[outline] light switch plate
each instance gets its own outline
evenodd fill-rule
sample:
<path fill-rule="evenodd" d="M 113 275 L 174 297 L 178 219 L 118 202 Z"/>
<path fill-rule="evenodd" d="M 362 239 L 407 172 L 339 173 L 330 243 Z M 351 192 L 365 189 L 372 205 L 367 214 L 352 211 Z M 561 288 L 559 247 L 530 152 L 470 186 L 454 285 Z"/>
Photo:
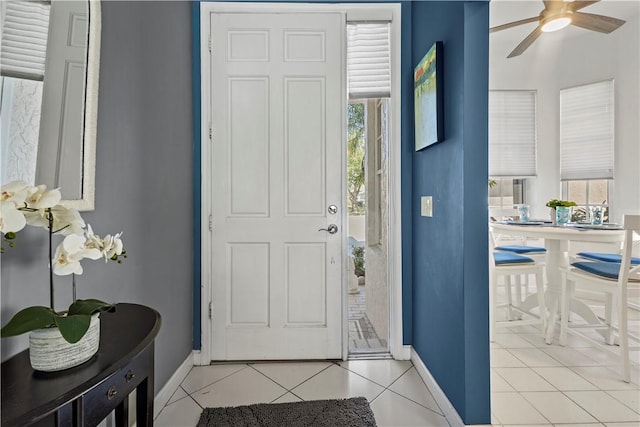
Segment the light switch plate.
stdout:
<path fill-rule="evenodd" d="M 432 196 L 422 196 L 421 199 L 421 215 L 427 217 L 432 217 L 433 215 L 433 209 Z"/>

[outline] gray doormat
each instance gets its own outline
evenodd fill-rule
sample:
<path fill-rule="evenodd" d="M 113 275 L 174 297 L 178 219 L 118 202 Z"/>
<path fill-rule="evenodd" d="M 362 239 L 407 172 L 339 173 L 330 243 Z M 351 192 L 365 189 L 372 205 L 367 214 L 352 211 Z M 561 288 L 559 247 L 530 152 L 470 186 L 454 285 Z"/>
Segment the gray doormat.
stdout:
<path fill-rule="evenodd" d="M 368 402 L 364 396 L 342 400 L 322 400 L 272 404 L 257 404 L 245 406 L 218 408 L 207 408 L 203 410 L 197 427 L 350 427 L 375 427 L 376 423 Z"/>

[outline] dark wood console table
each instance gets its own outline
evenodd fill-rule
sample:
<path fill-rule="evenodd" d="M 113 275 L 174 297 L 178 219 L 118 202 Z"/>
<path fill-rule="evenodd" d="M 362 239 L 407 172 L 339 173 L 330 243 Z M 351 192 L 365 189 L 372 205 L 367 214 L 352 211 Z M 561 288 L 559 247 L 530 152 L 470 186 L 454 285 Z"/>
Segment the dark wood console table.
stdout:
<path fill-rule="evenodd" d="M 99 350 L 93 358 L 80 366 L 53 373 L 36 372 L 30 366 L 28 349 L 1 364 L 1 425 L 14 427 L 26 425 L 49 426 L 94 426 L 100 423 L 111 411 L 115 410 L 116 426 L 128 426 L 128 396 L 131 391 L 137 390 L 136 406 L 137 426 L 153 426 L 154 376 L 154 340 L 162 322 L 158 312 L 142 305 L 119 303 L 114 313 L 101 313 L 101 333 Z"/>

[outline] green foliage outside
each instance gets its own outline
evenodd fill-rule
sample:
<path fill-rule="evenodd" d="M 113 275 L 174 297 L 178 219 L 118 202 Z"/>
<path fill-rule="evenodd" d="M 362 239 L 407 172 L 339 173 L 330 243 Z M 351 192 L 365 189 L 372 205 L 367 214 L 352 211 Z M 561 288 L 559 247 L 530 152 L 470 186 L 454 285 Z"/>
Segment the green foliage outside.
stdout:
<path fill-rule="evenodd" d="M 364 215 L 364 201 L 358 201 L 360 193 L 363 191 L 365 182 L 365 120 L 365 115 L 364 104 L 359 103 L 348 104 L 348 130 L 347 153 L 348 191 L 348 213 L 354 215 Z"/>
<path fill-rule="evenodd" d="M 354 272 L 357 277 L 365 277 L 365 258 L 364 260 L 365 252 L 365 248 L 362 246 L 352 248 L 352 252 L 354 260 Z"/>

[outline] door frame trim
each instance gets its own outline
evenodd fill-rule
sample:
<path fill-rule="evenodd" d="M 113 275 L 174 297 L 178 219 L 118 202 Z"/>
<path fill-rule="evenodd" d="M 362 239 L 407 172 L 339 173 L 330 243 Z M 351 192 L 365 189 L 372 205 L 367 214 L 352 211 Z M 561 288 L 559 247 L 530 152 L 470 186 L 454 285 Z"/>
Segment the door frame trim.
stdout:
<path fill-rule="evenodd" d="M 212 300 L 211 259 L 212 234 L 209 228 L 209 219 L 212 211 L 211 188 L 213 158 L 209 136 L 211 105 L 209 42 L 210 26 L 210 13 L 244 13 L 333 12 L 343 12 L 350 16 L 361 14 L 392 15 L 391 30 L 391 39 L 392 95 L 390 103 L 390 132 L 388 158 L 389 172 L 389 198 L 388 271 L 390 319 L 390 351 L 393 358 L 405 360 L 409 358 L 402 344 L 403 335 L 402 314 L 402 259 L 401 206 L 401 95 L 400 87 L 401 79 L 400 65 L 401 43 L 401 7 L 400 3 L 352 4 L 265 3 L 248 3 L 200 2 L 200 70 L 201 120 L 200 133 L 201 155 L 201 210 L 200 214 L 201 228 L 201 250 L 200 317 L 201 349 L 195 360 L 196 365 L 208 365 L 211 360 L 212 320 L 209 316 L 210 304 Z M 342 332 L 343 360 L 348 358 L 348 300 L 345 281 L 346 261 L 343 265 L 342 296 Z M 346 253 L 346 238 L 344 240 L 342 253 Z M 343 206 L 346 206 L 346 190 L 343 196 Z M 346 175 L 346 157 L 343 161 L 343 168 Z M 345 211 L 342 219 L 344 225 L 347 219 Z M 343 144 L 346 144 L 346 136 L 343 136 Z"/>

